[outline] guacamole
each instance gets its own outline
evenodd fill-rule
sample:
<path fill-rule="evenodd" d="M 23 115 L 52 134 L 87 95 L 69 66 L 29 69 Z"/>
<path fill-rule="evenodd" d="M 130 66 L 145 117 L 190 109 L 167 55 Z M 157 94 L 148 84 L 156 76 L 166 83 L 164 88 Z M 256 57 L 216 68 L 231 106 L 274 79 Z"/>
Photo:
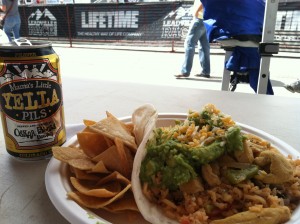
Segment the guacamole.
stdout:
<path fill-rule="evenodd" d="M 189 112 L 188 118 L 184 121 L 177 121 L 176 126 L 165 128 L 158 128 L 154 130 L 154 134 L 152 138 L 148 140 L 146 147 L 147 153 L 141 165 L 140 176 L 141 183 L 147 183 L 152 187 L 157 187 L 172 190 L 177 190 L 183 184 L 188 182 L 193 179 L 197 178 L 200 174 L 201 166 L 214 161 L 226 153 L 232 153 L 236 150 L 243 150 L 243 136 L 241 132 L 240 127 L 230 120 L 225 125 L 224 119 L 229 119 L 224 115 L 215 111 L 207 110 L 199 113 Z"/>

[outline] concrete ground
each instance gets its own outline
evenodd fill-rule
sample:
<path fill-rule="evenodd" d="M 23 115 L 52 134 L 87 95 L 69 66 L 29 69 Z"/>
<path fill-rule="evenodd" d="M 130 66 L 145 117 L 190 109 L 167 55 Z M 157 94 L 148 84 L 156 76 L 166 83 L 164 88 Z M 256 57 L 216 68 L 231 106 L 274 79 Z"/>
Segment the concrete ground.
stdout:
<path fill-rule="evenodd" d="M 183 49 L 176 49 L 175 53 L 170 51 L 170 49 L 156 48 L 120 47 L 104 45 L 74 45 L 71 47 L 68 45 L 53 43 L 53 47 L 60 58 L 62 79 L 65 77 L 80 77 L 84 76 L 86 79 L 103 80 L 126 82 L 143 83 L 157 85 L 168 85 L 182 87 L 206 89 L 217 90 L 221 90 L 222 77 L 224 66 L 224 51 L 221 49 L 211 49 L 211 79 L 194 77 L 194 75 L 200 72 L 201 68 L 198 61 L 198 56 L 195 54 L 193 70 L 190 77 L 185 79 L 176 79 L 174 75 L 179 74 L 184 55 Z M 275 95 L 300 98 L 300 93 L 291 93 L 282 86 L 300 79 L 300 71 L 299 67 L 300 61 L 300 53 L 280 53 L 271 58 L 270 67 L 270 75 Z M 235 92 L 255 93 L 250 87 L 249 84 L 238 84 L 237 88 Z"/>

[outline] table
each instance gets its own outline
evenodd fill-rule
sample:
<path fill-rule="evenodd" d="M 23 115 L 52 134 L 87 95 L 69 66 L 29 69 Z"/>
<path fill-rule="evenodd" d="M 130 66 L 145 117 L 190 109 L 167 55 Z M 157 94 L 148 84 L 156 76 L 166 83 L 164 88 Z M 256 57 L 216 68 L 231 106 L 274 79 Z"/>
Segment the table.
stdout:
<path fill-rule="evenodd" d="M 274 96 L 231 92 L 225 91 L 215 91 L 187 88 L 171 87 L 129 83 L 121 82 L 114 82 L 69 78 L 64 78 L 63 82 L 64 104 L 66 121 L 66 125 L 82 123 L 83 119 L 99 120 L 105 117 L 106 110 L 118 117 L 123 117 L 131 114 L 135 108 L 145 103 L 152 103 L 160 113 L 175 112 L 185 113 L 190 108 L 200 110 L 205 103 L 213 103 L 225 113 L 232 115 L 234 120 L 260 129 L 283 140 L 300 151 L 300 138 L 298 137 L 300 132 L 300 99 Z M 6 153 L 3 134 L 1 128 L 0 139 L 0 210 L 1 224 L 24 224 L 28 223 L 33 224 L 51 224 L 55 223 L 64 224 L 68 223 L 55 208 L 48 197 L 45 187 L 44 180 L 44 174 L 47 166 L 48 160 L 33 162 L 19 162 Z"/>

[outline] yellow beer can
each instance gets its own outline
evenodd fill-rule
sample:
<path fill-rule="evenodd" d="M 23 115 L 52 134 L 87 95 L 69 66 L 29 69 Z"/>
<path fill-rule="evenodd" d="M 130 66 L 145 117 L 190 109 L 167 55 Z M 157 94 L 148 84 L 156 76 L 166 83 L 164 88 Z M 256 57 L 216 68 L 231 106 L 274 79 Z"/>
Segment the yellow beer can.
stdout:
<path fill-rule="evenodd" d="M 60 71 L 59 58 L 53 49 L 51 43 L 39 41 L 30 41 L 18 40 L 14 43 L 4 44 L 0 44 L 0 95 L 1 117 L 5 142 L 7 151 L 12 156 L 22 160 L 38 160 L 47 158 L 52 156 L 51 146 L 61 145 L 66 141 L 66 134 L 64 118 L 63 99 L 61 76 Z"/>

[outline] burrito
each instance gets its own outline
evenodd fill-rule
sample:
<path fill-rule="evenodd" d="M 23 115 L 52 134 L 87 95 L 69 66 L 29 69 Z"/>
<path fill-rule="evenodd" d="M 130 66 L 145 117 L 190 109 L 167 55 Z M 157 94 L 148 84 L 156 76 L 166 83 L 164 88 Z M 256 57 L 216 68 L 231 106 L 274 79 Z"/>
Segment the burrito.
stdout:
<path fill-rule="evenodd" d="M 165 127 L 156 127 L 157 116 L 152 116 L 143 130 L 143 137 L 140 142 L 134 161 L 131 180 L 133 193 L 139 210 L 145 219 L 151 223 L 158 224 L 193 224 L 224 224 L 228 223 L 263 224 L 280 224 L 289 220 L 300 199 L 300 181 L 298 172 L 293 172 L 300 166 L 300 162 L 284 156 L 268 142 L 256 136 L 243 132 L 230 116 L 223 113 L 212 104 L 206 104 L 201 111 L 189 110 L 186 119 L 175 121 L 175 126 Z"/>

